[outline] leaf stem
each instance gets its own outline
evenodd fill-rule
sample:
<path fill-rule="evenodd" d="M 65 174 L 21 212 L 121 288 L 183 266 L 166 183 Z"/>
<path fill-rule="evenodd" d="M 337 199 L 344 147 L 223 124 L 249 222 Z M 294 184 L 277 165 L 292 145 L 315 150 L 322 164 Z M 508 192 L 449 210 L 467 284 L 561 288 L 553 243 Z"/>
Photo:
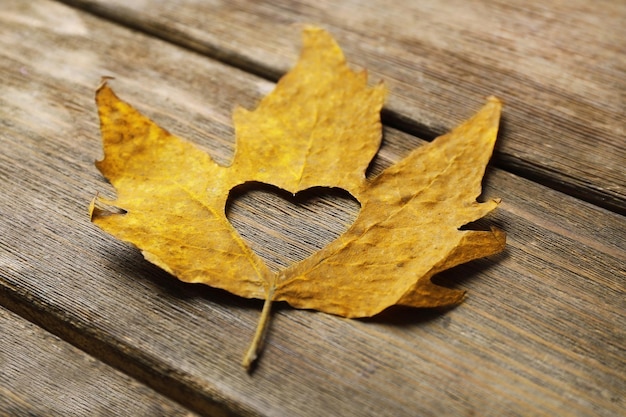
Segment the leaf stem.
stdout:
<path fill-rule="evenodd" d="M 259 321 L 257 325 L 256 331 L 252 341 L 242 361 L 243 367 L 249 372 L 250 372 L 252 364 L 256 361 L 263 347 L 265 337 L 270 320 L 269 321 L 274 294 L 274 286 L 271 285 L 266 298 L 263 307 Z"/>

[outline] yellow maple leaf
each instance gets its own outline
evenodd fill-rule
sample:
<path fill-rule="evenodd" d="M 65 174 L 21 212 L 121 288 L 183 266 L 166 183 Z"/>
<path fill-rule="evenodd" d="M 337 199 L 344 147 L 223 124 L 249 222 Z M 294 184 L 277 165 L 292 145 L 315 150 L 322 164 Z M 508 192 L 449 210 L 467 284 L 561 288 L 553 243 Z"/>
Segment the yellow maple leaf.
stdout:
<path fill-rule="evenodd" d="M 304 32 L 304 45 L 299 61 L 253 112 L 237 109 L 234 114 L 237 144 L 232 165 L 221 166 L 192 144 L 170 134 L 116 96 L 105 82 L 98 89 L 96 99 L 99 111 L 105 158 L 95 164 L 116 189 L 117 200 L 95 199 L 90 205 L 91 220 L 105 231 L 140 248 L 146 259 L 186 282 L 203 283 L 244 297 L 266 299 L 256 336 L 243 361 L 247 368 L 256 358 L 268 320 L 271 302 L 281 300 L 297 308 L 313 309 L 347 317 L 370 317 L 393 305 L 428 307 L 453 305 L 461 301 L 465 292 L 436 286 L 430 281 L 434 274 L 464 262 L 499 252 L 505 247 L 505 232 L 459 230 L 463 225 L 481 218 L 497 206 L 497 201 L 477 203 L 484 171 L 496 140 L 501 104 L 492 97 L 475 116 L 445 135 L 421 147 L 370 181 L 365 178 L 365 170 L 381 144 L 380 112 L 385 94 L 384 86 L 367 87 L 367 74 L 350 71 L 338 45 L 326 31 L 308 27 Z M 344 234 L 308 258 L 274 274 L 250 248 L 226 218 L 225 209 L 230 190 L 249 181 L 267 183 L 294 193 L 313 187 L 337 187 L 349 191 L 362 205 L 356 221 Z"/>

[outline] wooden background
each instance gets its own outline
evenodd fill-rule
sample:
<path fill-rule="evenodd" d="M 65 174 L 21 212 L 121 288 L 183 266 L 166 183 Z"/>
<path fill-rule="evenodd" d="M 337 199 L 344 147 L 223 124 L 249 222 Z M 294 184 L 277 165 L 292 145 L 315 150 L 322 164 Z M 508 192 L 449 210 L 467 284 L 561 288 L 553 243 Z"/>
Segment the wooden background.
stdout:
<path fill-rule="evenodd" d="M 99 415 L 168 416 L 206 415 L 287 416 L 618 416 L 626 410 L 626 4 L 622 1 L 349 1 L 235 1 L 1 0 L 0 17 L 0 415 L 90 416 Z M 382 79 L 391 90 L 384 116 L 385 137 L 373 174 L 473 114 L 489 94 L 505 101 L 500 141 L 484 182 L 484 198 L 501 197 L 504 203 L 483 225 L 497 225 L 509 234 L 505 253 L 455 268 L 436 279 L 444 285 L 468 290 L 467 302 L 448 312 L 394 309 L 370 320 L 349 320 L 280 305 L 276 307 L 265 351 L 252 376 L 238 365 L 256 325 L 262 303 L 202 286 L 183 284 L 143 259 L 137 250 L 108 236 L 90 223 L 85 209 L 96 191 L 112 197 L 113 191 L 92 164 L 103 156 L 93 95 L 102 75 L 112 76 L 115 91 L 168 130 L 196 143 L 221 163 L 228 163 L 234 148 L 231 112 L 237 104 L 252 109 L 297 58 L 301 26 L 309 22 L 324 27 L 336 37 L 354 68 L 368 68 L 372 84 Z M 297 206 L 261 189 L 242 196 L 232 203 L 231 218 L 275 269 L 303 257 L 338 234 L 359 209 L 350 199 L 327 195 Z M 325 215 L 323 231 L 309 226 Z"/>

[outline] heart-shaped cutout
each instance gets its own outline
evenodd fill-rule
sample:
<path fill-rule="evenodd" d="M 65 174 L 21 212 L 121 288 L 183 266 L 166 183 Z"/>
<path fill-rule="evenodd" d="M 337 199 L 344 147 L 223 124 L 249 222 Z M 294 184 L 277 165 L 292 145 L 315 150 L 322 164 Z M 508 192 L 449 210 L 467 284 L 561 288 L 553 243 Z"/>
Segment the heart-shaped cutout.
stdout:
<path fill-rule="evenodd" d="M 360 208 L 358 201 L 345 190 L 333 188 L 314 188 L 300 192 L 294 196 L 290 193 L 270 185 L 254 183 L 235 187 L 230 193 L 226 208 L 226 217 L 246 242 L 264 261 L 271 270 L 276 272 L 306 258 L 318 250 L 324 247 L 346 231 L 357 218 Z"/>

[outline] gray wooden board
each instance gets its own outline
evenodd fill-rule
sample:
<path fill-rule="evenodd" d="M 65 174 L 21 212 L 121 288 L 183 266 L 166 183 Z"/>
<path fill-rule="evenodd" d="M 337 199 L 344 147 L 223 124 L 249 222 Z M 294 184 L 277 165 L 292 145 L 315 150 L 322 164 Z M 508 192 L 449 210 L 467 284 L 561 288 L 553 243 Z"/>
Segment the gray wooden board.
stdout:
<path fill-rule="evenodd" d="M 389 121 L 411 132 L 430 136 L 445 132 L 464 118 L 467 108 L 476 108 L 487 95 L 497 95 L 507 104 L 503 125 L 506 133 L 497 147 L 496 164 L 507 169 L 626 215 L 626 45 L 626 2 L 620 0 L 548 2 L 538 0 L 424 1 L 399 0 L 392 3 L 386 0 L 333 2 L 314 0 L 295 1 L 283 0 L 268 2 L 253 0 L 213 2 L 191 0 L 130 2 L 123 0 L 63 0 L 122 23 L 274 79 L 292 65 L 298 53 L 300 28 L 305 24 L 320 25 L 332 31 L 354 66 L 369 69 L 373 81 L 384 80 L 391 92 L 387 105 Z"/>
<path fill-rule="evenodd" d="M 503 254 L 453 269 L 438 279 L 447 285 L 469 290 L 468 300 L 450 312 L 393 310 L 371 320 L 348 320 L 280 305 L 275 310 L 266 349 L 255 372 L 248 376 L 238 364 L 256 326 L 261 303 L 242 299 L 208 287 L 183 284 L 144 260 L 135 248 L 111 238 L 89 223 L 85 207 L 96 192 L 114 193 L 92 164 L 102 156 L 93 93 L 101 75 L 116 76 L 115 90 L 167 129 L 198 144 L 221 162 L 228 162 L 234 147 L 230 114 L 236 103 L 250 108 L 271 89 L 271 83 L 167 43 L 97 19 L 82 12 L 45 0 L 26 2 L 7 1 L 0 17 L 0 144 L 0 302 L 197 412 L 251 415 L 427 416 L 432 415 L 548 415 L 613 416 L 623 411 L 626 388 L 625 275 L 624 218 L 492 167 L 486 174 L 484 198 L 502 197 L 502 205 L 484 224 L 495 224 L 509 232 L 508 248 Z M 422 142 L 418 138 L 388 128 L 376 169 L 393 163 Z M 278 199 L 256 193 L 243 199 L 241 217 L 263 216 Z M 295 206 L 288 209 L 304 225 L 316 216 Z M 477 107 L 467 107 L 458 118 L 468 117 Z M 277 250 L 270 258 L 286 257 Z M 326 225 L 330 233 L 339 225 Z M 312 231 L 307 240 L 316 241 Z M 287 229 L 288 221 L 277 227 Z"/>
<path fill-rule="evenodd" d="M 192 416 L 196 415 L 135 380 L 112 368 L 9 311 L 0 308 L 0 406 L 0 415 L 13 417 L 24 416 L 44 416 L 48 417 L 63 416 L 143 416 L 147 417 L 170 416 Z"/>

